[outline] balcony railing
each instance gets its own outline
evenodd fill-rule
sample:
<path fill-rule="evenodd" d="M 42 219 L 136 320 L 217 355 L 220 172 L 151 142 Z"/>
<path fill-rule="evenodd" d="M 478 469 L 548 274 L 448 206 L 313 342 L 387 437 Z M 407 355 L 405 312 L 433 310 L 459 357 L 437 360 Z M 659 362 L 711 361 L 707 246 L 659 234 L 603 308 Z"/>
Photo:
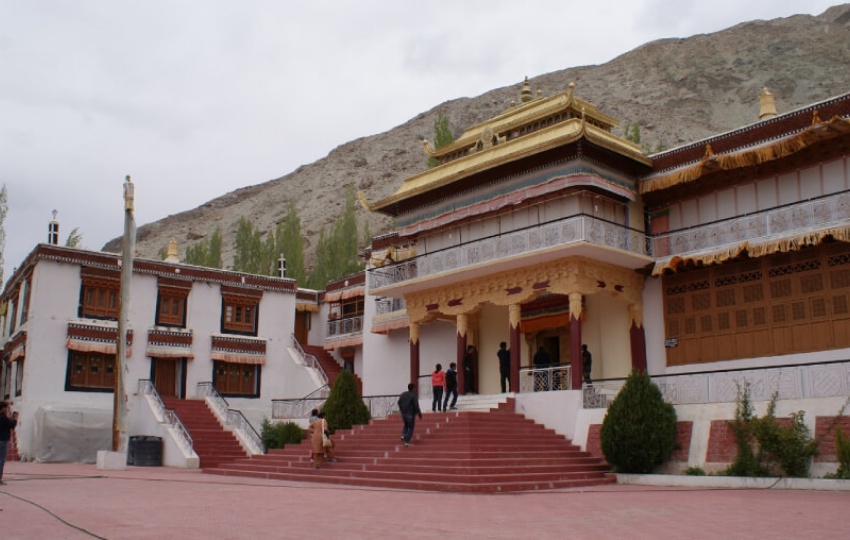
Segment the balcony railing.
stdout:
<path fill-rule="evenodd" d="M 651 251 L 656 258 L 660 258 L 711 249 L 747 241 L 752 243 L 795 234 L 814 229 L 825 229 L 850 223 L 850 190 L 840 193 L 821 197 L 768 210 L 658 235 L 651 238 Z"/>
<path fill-rule="evenodd" d="M 738 390 L 745 383 L 750 384 L 750 398 L 752 402 L 769 401 L 775 391 L 779 400 L 808 399 L 834 397 L 845 397 L 850 395 L 850 360 L 812 364 L 802 364 L 756 369 L 748 369 L 651 376 L 652 381 L 659 388 L 666 402 L 674 405 L 720 403 L 732 403 L 737 400 Z M 584 408 L 607 407 L 622 387 L 624 379 L 593 381 L 593 386 L 584 386 Z"/>
<path fill-rule="evenodd" d="M 571 368 L 569 364 L 559 364 L 554 366 L 521 368 L 519 373 L 520 393 L 526 393 L 543 391 L 564 390 L 569 390 L 571 387 Z"/>
<path fill-rule="evenodd" d="M 326 337 L 335 337 L 356 334 L 362 334 L 363 328 L 363 316 L 349 317 L 327 321 L 327 328 Z"/>
<path fill-rule="evenodd" d="M 385 298 L 376 300 L 376 316 L 389 314 L 390 313 L 398 312 L 406 309 L 406 304 L 404 299 L 392 298 Z"/>
<path fill-rule="evenodd" d="M 584 242 L 615 248 L 640 255 L 648 255 L 647 239 L 643 232 L 596 217 L 580 214 L 563 219 L 532 226 L 466 243 L 421 255 L 395 264 L 369 270 L 370 289 L 393 285 L 409 280 L 458 270 L 471 266 L 514 256 L 533 253 L 537 251 Z"/>

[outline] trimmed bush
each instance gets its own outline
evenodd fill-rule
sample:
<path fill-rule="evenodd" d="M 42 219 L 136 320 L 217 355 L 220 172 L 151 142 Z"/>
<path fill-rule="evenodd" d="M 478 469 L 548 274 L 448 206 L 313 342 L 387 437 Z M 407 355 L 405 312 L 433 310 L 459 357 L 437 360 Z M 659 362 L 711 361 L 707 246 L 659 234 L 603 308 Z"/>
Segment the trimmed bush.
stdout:
<path fill-rule="evenodd" d="M 266 450 L 277 448 L 282 448 L 287 444 L 298 444 L 304 439 L 306 435 L 304 430 L 297 424 L 293 422 L 277 423 L 273 423 L 266 417 L 261 424 L 261 439 Z"/>
<path fill-rule="evenodd" d="M 349 429 L 354 425 L 364 424 L 368 423 L 371 417 L 370 412 L 357 392 L 356 382 L 353 375 L 349 371 L 343 370 L 339 374 L 322 409 L 326 416 L 327 423 L 330 430 Z"/>
<path fill-rule="evenodd" d="M 676 415 L 674 407 L 664 401 L 660 391 L 645 372 L 632 371 L 619 393 L 610 405 L 600 430 L 601 448 L 606 460 L 620 473 L 651 473 L 657 467 L 669 459 L 676 446 Z"/>

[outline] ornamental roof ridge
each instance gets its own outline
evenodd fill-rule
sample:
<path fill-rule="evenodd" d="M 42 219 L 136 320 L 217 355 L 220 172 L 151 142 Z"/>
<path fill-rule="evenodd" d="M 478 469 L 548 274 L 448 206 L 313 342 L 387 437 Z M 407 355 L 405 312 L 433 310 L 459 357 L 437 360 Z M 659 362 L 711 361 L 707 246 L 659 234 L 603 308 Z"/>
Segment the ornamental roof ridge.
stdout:
<path fill-rule="evenodd" d="M 475 145 L 488 130 L 496 135 L 544 118 L 556 112 L 571 110 L 576 114 L 576 118 L 586 117 L 593 119 L 609 129 L 619 125 L 619 121 L 615 118 L 599 111 L 597 107 L 590 102 L 575 96 L 573 91 L 574 83 L 570 83 L 569 91 L 563 91 L 548 97 L 538 97 L 514 106 L 492 118 L 466 128 L 461 136 L 451 143 L 438 149 L 427 149 L 428 154 L 435 156 L 440 156 L 448 154 L 460 149 Z"/>
<path fill-rule="evenodd" d="M 842 102 L 850 103 L 850 92 L 848 92 L 797 108 L 765 120 L 759 120 L 743 126 L 721 133 L 713 135 L 667 150 L 651 155 L 653 161 L 675 159 L 676 154 L 687 154 L 684 160 L 653 170 L 643 178 L 650 178 L 683 167 L 699 162 L 702 158 L 706 145 L 712 145 L 716 153 L 723 154 L 758 146 L 767 142 L 791 136 L 811 127 L 810 121 L 815 111 L 830 108 Z M 721 150 L 717 149 L 717 142 L 731 139 L 737 136 L 758 131 L 764 131 L 766 135 L 748 143 L 735 145 L 734 147 Z M 800 125 L 784 127 L 797 118 L 803 119 Z M 850 119 L 850 109 L 841 116 Z"/>

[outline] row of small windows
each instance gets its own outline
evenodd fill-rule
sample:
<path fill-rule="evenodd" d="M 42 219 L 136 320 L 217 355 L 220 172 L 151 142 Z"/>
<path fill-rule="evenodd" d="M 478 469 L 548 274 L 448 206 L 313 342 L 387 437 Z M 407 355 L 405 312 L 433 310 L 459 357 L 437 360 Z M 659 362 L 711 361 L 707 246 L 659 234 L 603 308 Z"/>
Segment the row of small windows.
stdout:
<path fill-rule="evenodd" d="M 109 392 L 113 391 L 115 380 L 115 355 L 96 352 L 85 352 L 70 350 L 68 357 L 66 390 L 71 391 Z M 260 385 L 261 365 L 233 363 L 216 361 L 213 364 L 213 386 L 222 396 L 259 397 L 260 393 Z M 23 362 L 18 367 L 19 377 L 23 371 Z"/>
<path fill-rule="evenodd" d="M 81 296 L 79 316 L 86 318 L 117 320 L 120 307 L 119 282 L 111 280 L 84 280 Z M 246 335 L 256 335 L 258 315 L 259 298 L 222 296 L 221 332 Z M 167 289 L 160 289 L 158 294 L 155 325 L 186 328 L 186 308 L 189 290 Z"/>

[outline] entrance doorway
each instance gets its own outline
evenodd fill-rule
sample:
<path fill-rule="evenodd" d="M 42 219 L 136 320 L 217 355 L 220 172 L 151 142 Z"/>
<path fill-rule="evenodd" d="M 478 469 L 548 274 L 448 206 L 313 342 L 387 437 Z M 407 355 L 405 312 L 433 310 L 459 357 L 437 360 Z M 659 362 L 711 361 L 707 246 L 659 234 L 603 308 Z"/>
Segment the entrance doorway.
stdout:
<path fill-rule="evenodd" d="M 152 358 L 151 371 L 151 379 L 157 391 L 162 398 L 182 398 L 185 394 L 184 382 L 185 359 L 163 358 Z"/>

